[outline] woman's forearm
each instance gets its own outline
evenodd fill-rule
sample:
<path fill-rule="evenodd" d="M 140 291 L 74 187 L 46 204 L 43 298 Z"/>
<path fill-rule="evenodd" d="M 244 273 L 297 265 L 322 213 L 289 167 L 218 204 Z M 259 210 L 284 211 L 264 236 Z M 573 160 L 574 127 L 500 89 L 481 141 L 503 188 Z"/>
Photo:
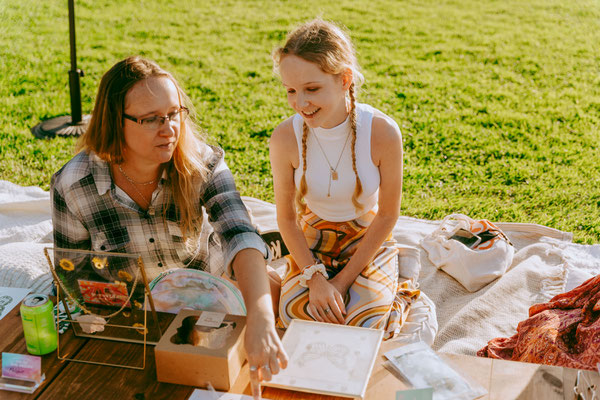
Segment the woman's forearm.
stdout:
<path fill-rule="evenodd" d="M 233 267 L 237 282 L 242 293 L 246 305 L 248 318 L 263 318 L 268 321 L 274 323 L 274 319 L 269 282 L 267 275 L 265 262 L 262 254 L 257 249 L 249 248 L 240 251 L 235 257 L 233 263 Z"/>

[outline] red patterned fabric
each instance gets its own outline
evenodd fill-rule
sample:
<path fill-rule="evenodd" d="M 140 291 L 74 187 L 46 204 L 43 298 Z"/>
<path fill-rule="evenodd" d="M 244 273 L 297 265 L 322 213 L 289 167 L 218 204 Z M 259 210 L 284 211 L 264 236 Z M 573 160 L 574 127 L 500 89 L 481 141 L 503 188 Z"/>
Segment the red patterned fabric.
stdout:
<path fill-rule="evenodd" d="M 533 305 L 529 310 L 529 318 L 519 323 L 516 334 L 510 338 L 497 338 L 489 341 L 487 346 L 477 352 L 477 356 L 560 366 L 573 368 L 594 370 L 600 361 L 600 275 L 588 280 L 573 290 L 556 296 L 546 303 Z"/>

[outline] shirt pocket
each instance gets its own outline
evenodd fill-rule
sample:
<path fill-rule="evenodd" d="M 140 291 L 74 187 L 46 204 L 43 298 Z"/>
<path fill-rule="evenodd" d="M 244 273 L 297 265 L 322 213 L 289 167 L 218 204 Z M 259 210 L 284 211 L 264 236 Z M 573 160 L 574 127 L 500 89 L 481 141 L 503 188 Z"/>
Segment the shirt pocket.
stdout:
<path fill-rule="evenodd" d="M 99 252 L 122 253 L 133 253 L 130 243 L 130 238 L 127 230 L 124 226 L 117 229 L 113 229 L 109 231 L 99 231 L 92 233 L 92 251 Z M 136 274 L 137 266 L 137 262 L 135 258 L 114 256 L 104 259 L 104 256 L 98 256 L 100 260 L 105 260 L 104 264 L 107 268 L 100 268 L 96 267 L 93 258 L 91 261 L 91 270 L 104 279 L 108 281 L 113 281 L 118 279 L 118 272 L 122 270 L 126 271 L 133 276 Z"/>
<path fill-rule="evenodd" d="M 194 255 L 187 251 L 185 242 L 181 228 L 177 222 L 167 221 L 168 237 L 168 241 L 169 240 L 173 249 L 172 254 L 179 259 L 173 260 L 180 263 L 177 267 L 187 267 Z"/>
<path fill-rule="evenodd" d="M 130 249 L 130 238 L 126 227 L 120 227 L 109 231 L 98 230 L 100 231 L 92 233 L 92 250 L 95 251 L 110 252 L 123 253 Z"/>

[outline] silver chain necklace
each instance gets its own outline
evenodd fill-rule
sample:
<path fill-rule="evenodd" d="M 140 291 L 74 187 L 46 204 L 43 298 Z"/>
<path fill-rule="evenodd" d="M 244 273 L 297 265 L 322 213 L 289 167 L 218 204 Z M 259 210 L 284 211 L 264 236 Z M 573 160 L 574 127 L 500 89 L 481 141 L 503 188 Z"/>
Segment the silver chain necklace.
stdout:
<path fill-rule="evenodd" d="M 152 184 L 156 182 L 158 178 L 156 178 L 150 181 L 146 182 L 137 182 L 127 175 L 122 168 L 121 164 L 116 165 L 118 166 L 119 170 L 128 181 L 133 184 L 136 185 L 146 186 Z"/>
<path fill-rule="evenodd" d="M 333 167 L 326 154 L 320 142 L 316 133 L 312 130 L 315 138 L 322 153 L 328 165 L 329 165 L 330 171 L 327 197 L 330 197 L 331 181 L 334 180 L 338 180 L 338 174 L 337 169 L 341 160 L 343 154 L 347 145 L 350 136 L 350 132 L 348 132 L 344 145 L 336 163 L 335 167 Z"/>
<path fill-rule="evenodd" d="M 134 189 L 139 195 L 147 204 L 148 210 L 147 210 L 149 215 L 154 216 L 155 214 L 155 209 L 150 200 L 145 197 L 137 187 L 136 185 L 141 185 L 145 186 L 156 182 L 158 178 L 156 178 L 150 181 L 142 183 L 137 183 L 126 174 L 122 168 L 120 164 L 117 164 L 118 168 L 121 173 L 131 185 Z"/>

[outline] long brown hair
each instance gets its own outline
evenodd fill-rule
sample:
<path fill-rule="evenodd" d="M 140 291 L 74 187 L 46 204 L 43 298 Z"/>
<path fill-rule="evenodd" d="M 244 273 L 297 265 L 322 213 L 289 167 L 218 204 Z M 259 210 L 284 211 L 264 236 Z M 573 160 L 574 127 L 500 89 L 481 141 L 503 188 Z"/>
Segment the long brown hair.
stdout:
<path fill-rule="evenodd" d="M 173 76 L 152 61 L 138 56 L 130 56 L 116 63 L 101 79 L 95 105 L 87 131 L 82 135 L 77 144 L 77 150 L 92 151 L 108 163 L 122 163 L 125 145 L 124 128 L 124 115 L 126 94 L 136 83 L 152 77 L 165 77 L 171 80 L 177 88 L 180 104 L 190 109 L 190 116 L 180 127 L 180 134 L 172 158 L 167 164 L 165 170 L 168 176 L 173 195 L 173 200 L 178 212 L 178 220 L 184 236 L 189 233 L 193 236 L 200 229 L 202 216 L 194 200 L 197 189 L 197 179 L 205 180 L 207 173 L 200 144 L 203 140 L 195 123 L 194 109 L 189 99 Z"/>
<path fill-rule="evenodd" d="M 363 191 L 362 185 L 358 173 L 356 163 L 357 116 L 356 109 L 356 90 L 362 83 L 364 79 L 360 71 L 353 46 L 347 34 L 335 24 L 317 18 L 298 27 L 288 35 L 285 45 L 276 49 L 273 53 L 274 67 L 278 68 L 283 58 L 288 55 L 295 55 L 305 60 L 317 64 L 326 74 L 341 75 L 349 69 L 352 71 L 352 79 L 348 92 L 350 104 L 350 116 L 352 165 L 355 175 L 355 188 L 352 198 L 352 203 L 357 210 L 362 210 L 363 206 L 358 200 Z M 302 213 L 305 209 L 304 200 L 307 190 L 306 177 L 306 146 L 309 130 L 307 124 L 303 121 L 302 152 L 303 170 L 299 188 L 296 192 L 295 201 L 298 213 Z"/>

